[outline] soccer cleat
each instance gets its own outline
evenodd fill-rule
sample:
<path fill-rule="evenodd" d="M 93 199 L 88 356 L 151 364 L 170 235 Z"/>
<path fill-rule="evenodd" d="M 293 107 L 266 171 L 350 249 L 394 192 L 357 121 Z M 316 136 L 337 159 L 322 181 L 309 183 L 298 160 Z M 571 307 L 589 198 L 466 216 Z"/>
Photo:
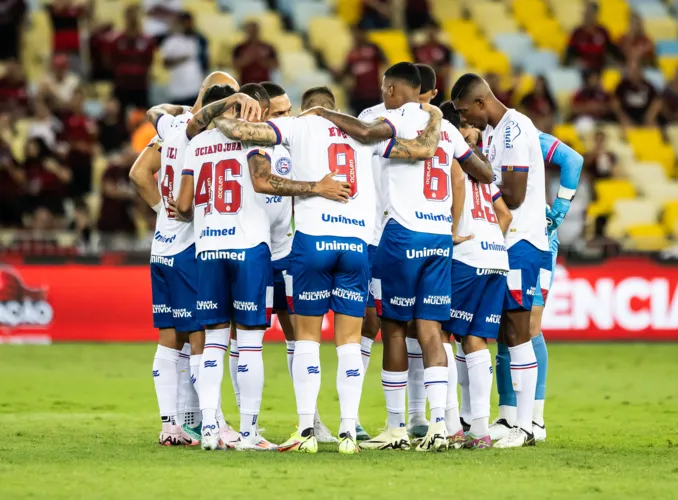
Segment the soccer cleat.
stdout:
<path fill-rule="evenodd" d="M 410 450 L 410 440 L 405 427 L 401 427 L 399 428 L 389 428 L 374 438 L 360 443 L 361 449 L 384 450 L 390 449 L 397 450 Z"/>
<path fill-rule="evenodd" d="M 257 433 L 253 435 L 246 437 L 241 434 L 240 435 L 234 447 L 238 451 L 277 451 L 278 446 L 268 441 L 262 436 Z"/>
<path fill-rule="evenodd" d="M 462 418 L 460 416 L 460 421 L 462 428 L 465 433 L 468 433 L 470 430 L 470 424 L 466 423 L 466 421 Z"/>
<path fill-rule="evenodd" d="M 226 426 L 219 428 L 220 447 L 228 449 L 233 449 L 235 446 L 240 436 L 238 432 L 234 431 L 230 425 L 226 424 Z"/>
<path fill-rule="evenodd" d="M 340 454 L 356 454 L 360 452 L 360 448 L 350 432 L 348 432 L 341 435 L 339 441 L 338 450 Z"/>
<path fill-rule="evenodd" d="M 169 423 L 162 423 L 162 430 L 159 435 L 159 444 L 163 446 L 195 446 L 199 444 L 198 440 L 194 439 L 188 434 L 183 431 L 181 426 Z"/>
<path fill-rule="evenodd" d="M 535 440 L 535 442 L 544 442 L 546 439 L 546 433 L 545 424 L 541 426 L 534 422 L 533 423 L 533 432 Z"/>
<path fill-rule="evenodd" d="M 535 446 L 535 440 L 534 435 L 518 427 L 512 428 L 507 436 L 494 443 L 494 447 L 502 449 L 505 448 L 513 448 L 527 446 Z"/>
<path fill-rule="evenodd" d="M 448 435 L 447 440 L 448 438 L 449 449 L 460 449 L 463 447 L 466 440 L 466 436 L 462 428 L 452 435 Z"/>
<path fill-rule="evenodd" d="M 429 425 L 428 430 L 422 442 L 416 447 L 416 451 L 421 452 L 447 450 L 449 445 L 445 421 L 442 420 L 433 424 Z"/>
<path fill-rule="evenodd" d="M 469 449 L 485 449 L 492 448 L 492 442 L 489 435 L 478 438 L 469 433 L 464 444 L 464 448 Z"/>
<path fill-rule="evenodd" d="M 219 435 L 218 428 L 216 424 L 210 425 L 203 425 L 201 432 L 201 445 L 202 449 L 207 451 L 212 450 L 219 450 Z"/>
<path fill-rule="evenodd" d="M 423 415 L 413 415 L 409 420 L 407 427 L 407 432 L 410 437 L 415 439 L 420 438 L 424 438 L 428 432 L 429 423 Z"/>
<path fill-rule="evenodd" d="M 508 423 L 506 419 L 500 418 L 492 423 L 489 427 L 489 434 L 492 441 L 496 441 L 504 438 L 508 436 L 512 426 Z"/>
<path fill-rule="evenodd" d="M 190 437 L 198 442 L 198 444 L 201 439 L 201 424 L 196 425 L 198 426 L 192 427 L 186 424 L 182 425 L 182 430 Z"/>
<path fill-rule="evenodd" d="M 338 439 L 332 436 L 331 432 L 319 419 L 314 423 L 313 432 L 318 443 L 337 443 Z"/>
<path fill-rule="evenodd" d="M 356 426 L 356 440 L 359 441 L 366 441 L 371 439 L 370 435 L 366 432 L 364 428 L 358 423 Z"/>
<path fill-rule="evenodd" d="M 311 429 L 308 436 L 302 436 L 298 431 L 294 432 L 288 440 L 278 446 L 278 451 L 283 452 L 311 453 L 312 454 L 317 453 L 318 449 L 318 442 L 312 429 Z"/>

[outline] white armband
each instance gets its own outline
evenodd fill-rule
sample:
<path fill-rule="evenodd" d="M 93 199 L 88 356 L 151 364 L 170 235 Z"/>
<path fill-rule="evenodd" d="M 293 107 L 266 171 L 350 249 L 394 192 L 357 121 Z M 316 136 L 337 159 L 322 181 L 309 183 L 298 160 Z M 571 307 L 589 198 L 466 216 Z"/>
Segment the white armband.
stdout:
<path fill-rule="evenodd" d="M 567 188 L 561 185 L 559 189 L 557 197 L 560 198 L 570 201 L 573 199 L 576 193 L 576 190 Z"/>

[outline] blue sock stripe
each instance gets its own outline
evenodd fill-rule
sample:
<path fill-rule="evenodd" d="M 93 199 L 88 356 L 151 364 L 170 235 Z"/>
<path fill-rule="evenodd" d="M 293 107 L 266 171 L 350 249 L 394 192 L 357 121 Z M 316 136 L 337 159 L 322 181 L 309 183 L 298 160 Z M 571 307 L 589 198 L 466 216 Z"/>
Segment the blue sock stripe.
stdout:
<path fill-rule="evenodd" d="M 427 387 L 427 385 L 438 384 L 447 384 L 450 382 L 443 380 L 439 381 L 426 381 L 424 382 Z"/>
<path fill-rule="evenodd" d="M 365 356 L 369 357 L 371 356 L 371 352 L 369 351 L 361 350 L 361 354 Z"/>
<path fill-rule="evenodd" d="M 227 346 L 220 344 L 215 343 L 211 343 L 209 344 L 205 344 L 204 349 L 211 348 L 226 350 L 228 349 Z"/>
<path fill-rule="evenodd" d="M 467 362 L 465 357 L 461 357 L 457 355 L 455 355 L 455 360 L 463 363 Z"/>

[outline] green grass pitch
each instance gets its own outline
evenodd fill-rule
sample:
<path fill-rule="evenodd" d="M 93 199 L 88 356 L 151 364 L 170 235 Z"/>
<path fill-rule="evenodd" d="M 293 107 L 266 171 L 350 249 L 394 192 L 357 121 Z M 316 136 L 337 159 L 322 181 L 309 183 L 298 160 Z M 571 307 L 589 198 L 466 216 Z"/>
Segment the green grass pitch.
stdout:
<path fill-rule="evenodd" d="M 531 449 L 478 451 L 459 450 L 436 454 L 409 452 L 364 452 L 357 456 L 338 456 L 335 446 L 324 445 L 317 455 L 268 453 L 206 452 L 196 449 L 159 447 L 156 443 L 159 423 L 151 373 L 154 345 L 122 345 L 0 346 L 0 499 L 45 498 L 141 499 L 204 498 L 347 499 L 425 499 L 628 498 L 643 499 L 678 498 L 678 345 L 610 344 L 550 345 L 550 369 L 546 407 L 548 442 Z M 260 423 L 270 441 L 281 442 L 293 431 L 296 420 L 294 396 L 286 365 L 284 344 L 264 346 L 266 384 Z M 361 423 L 372 433 L 384 425 L 385 412 L 380 381 L 381 346 L 375 346 L 363 393 Z M 335 386 L 336 354 L 332 345 L 322 346 L 322 386 L 319 407 L 324 421 L 336 431 L 339 413 Z M 238 422 L 229 378 L 223 380 L 223 409 L 230 421 Z"/>

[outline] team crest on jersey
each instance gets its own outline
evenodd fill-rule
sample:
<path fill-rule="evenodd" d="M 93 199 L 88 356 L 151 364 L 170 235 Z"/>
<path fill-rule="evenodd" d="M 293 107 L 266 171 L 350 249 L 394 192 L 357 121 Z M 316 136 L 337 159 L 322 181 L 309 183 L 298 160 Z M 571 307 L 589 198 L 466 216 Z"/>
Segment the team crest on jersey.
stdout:
<path fill-rule="evenodd" d="M 493 163 L 496 157 L 496 148 L 495 144 L 492 144 L 490 147 L 488 154 L 488 159 L 490 163 Z"/>
<path fill-rule="evenodd" d="M 276 162 L 275 166 L 276 172 L 280 175 L 287 175 L 291 172 L 292 164 L 291 159 L 287 157 L 280 157 Z"/>

